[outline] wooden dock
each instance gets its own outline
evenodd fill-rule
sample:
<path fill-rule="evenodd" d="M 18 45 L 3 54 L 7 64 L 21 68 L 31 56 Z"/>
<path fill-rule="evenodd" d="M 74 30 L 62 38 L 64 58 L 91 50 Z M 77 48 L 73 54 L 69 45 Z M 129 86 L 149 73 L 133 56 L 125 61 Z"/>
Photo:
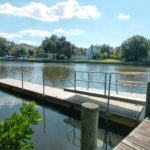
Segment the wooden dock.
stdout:
<path fill-rule="evenodd" d="M 37 100 L 35 99 L 40 99 L 40 101 L 45 102 L 56 104 L 56 105 L 64 107 L 68 109 L 72 109 L 76 111 L 80 111 L 81 105 L 83 103 L 89 101 L 87 102 L 92 102 L 97 104 L 100 106 L 99 115 L 100 117 L 104 118 L 106 117 L 107 99 L 105 98 L 96 97 L 77 93 L 73 93 L 65 91 L 61 89 L 45 86 L 37 84 L 24 81 L 23 83 L 19 80 L 7 78 L 3 79 L 0 79 L 0 89 L 10 92 L 13 94 L 17 94 L 25 96 L 27 96 L 32 99 Z M 110 100 L 109 109 L 109 120 L 122 124 L 132 127 L 133 127 L 139 123 L 140 121 L 139 119 L 141 114 L 143 110 L 143 106 L 140 105 L 117 101 L 113 99 Z"/>
<path fill-rule="evenodd" d="M 131 93 L 123 92 L 118 92 L 118 93 L 114 91 L 111 91 L 110 93 L 110 97 L 111 99 L 115 99 L 116 101 L 120 101 L 129 103 L 143 105 L 144 107 L 146 100 L 146 94 Z M 97 97 L 101 97 L 106 98 L 108 94 L 108 90 L 105 96 L 104 94 L 104 90 L 100 89 L 96 89 L 90 88 L 89 89 L 82 87 L 76 87 L 76 89 L 75 91 L 73 87 L 69 88 L 65 88 L 64 90 L 70 92 L 74 92 L 82 94 L 89 95 Z"/>
<path fill-rule="evenodd" d="M 126 138 L 122 140 L 122 142 L 117 145 L 114 149 L 115 150 L 150 150 L 150 121 L 149 119 L 145 119 L 142 123 L 129 134 Z"/>

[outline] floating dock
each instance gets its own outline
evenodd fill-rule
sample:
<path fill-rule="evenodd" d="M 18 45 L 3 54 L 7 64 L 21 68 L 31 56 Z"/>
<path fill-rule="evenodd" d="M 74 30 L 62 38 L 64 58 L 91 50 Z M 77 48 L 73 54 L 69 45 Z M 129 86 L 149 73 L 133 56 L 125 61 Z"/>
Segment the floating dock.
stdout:
<path fill-rule="evenodd" d="M 26 97 L 36 100 L 37 99 L 43 102 L 46 102 L 54 104 L 60 106 L 64 107 L 67 109 L 75 110 L 76 111 L 80 111 L 81 107 L 81 104 L 88 101 L 88 102 L 92 102 L 97 104 L 100 106 L 99 115 L 100 117 L 104 118 L 108 117 L 106 114 L 108 104 L 106 98 L 103 98 L 92 96 L 76 93 L 69 92 L 62 89 L 55 88 L 51 87 L 24 81 L 8 78 L 3 78 L 5 79 L 0 79 L 0 89 L 10 92 L 13 94 L 18 94 L 24 96 L 22 97 L 28 96 Z M 138 124 L 140 123 L 140 117 L 144 109 L 145 108 L 141 105 L 128 103 L 127 102 L 115 101 L 117 100 L 111 98 L 109 104 L 109 120 L 125 125 L 132 127 L 134 127 Z"/>
<path fill-rule="evenodd" d="M 150 121 L 149 119 L 145 119 L 142 123 L 131 132 L 126 138 L 122 140 L 122 142 L 117 145 L 114 149 L 115 150 L 150 150 Z"/>

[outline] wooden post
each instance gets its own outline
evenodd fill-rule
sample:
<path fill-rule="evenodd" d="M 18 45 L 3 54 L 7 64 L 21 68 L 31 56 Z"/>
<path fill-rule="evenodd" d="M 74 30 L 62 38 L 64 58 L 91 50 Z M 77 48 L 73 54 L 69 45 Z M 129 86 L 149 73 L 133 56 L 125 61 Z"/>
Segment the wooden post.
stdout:
<path fill-rule="evenodd" d="M 88 103 L 83 103 L 81 109 L 81 150 L 96 150 L 97 148 L 97 141 L 98 125 L 99 108 L 99 106 L 98 105 L 93 103 L 87 102 Z"/>
<path fill-rule="evenodd" d="M 147 82 L 147 88 L 146 99 L 145 112 L 145 118 L 148 117 L 150 117 L 150 82 Z"/>

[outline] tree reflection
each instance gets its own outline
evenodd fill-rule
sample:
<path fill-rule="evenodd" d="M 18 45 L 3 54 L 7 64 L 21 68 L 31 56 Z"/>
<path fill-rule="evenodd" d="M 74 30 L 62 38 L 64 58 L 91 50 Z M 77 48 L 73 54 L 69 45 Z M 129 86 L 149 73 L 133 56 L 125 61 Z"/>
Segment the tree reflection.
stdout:
<path fill-rule="evenodd" d="M 61 65 L 48 66 L 46 65 L 44 69 L 45 71 L 45 77 L 47 84 L 51 84 L 53 86 L 58 86 L 62 87 L 62 84 L 66 84 L 67 81 L 71 79 L 71 75 L 73 72 L 73 70 L 71 68 Z"/>

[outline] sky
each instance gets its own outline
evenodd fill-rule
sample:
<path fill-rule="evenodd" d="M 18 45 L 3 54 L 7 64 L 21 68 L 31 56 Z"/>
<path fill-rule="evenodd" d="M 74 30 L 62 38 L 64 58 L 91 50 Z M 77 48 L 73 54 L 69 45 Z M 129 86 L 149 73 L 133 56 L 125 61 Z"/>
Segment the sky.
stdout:
<path fill-rule="evenodd" d="M 46 36 L 48 37 L 54 34 L 61 36 L 66 36 L 67 39 L 77 46 L 82 47 L 88 48 L 91 44 L 95 44 L 99 45 L 104 44 L 108 44 L 114 47 L 118 46 L 125 40 L 130 37 L 134 35 L 141 35 L 150 38 L 150 0 L 33 0 L 0 0 L 0 37 L 4 37 L 11 41 L 18 43 L 25 43 L 30 44 L 36 46 L 40 45 L 42 41 Z"/>

